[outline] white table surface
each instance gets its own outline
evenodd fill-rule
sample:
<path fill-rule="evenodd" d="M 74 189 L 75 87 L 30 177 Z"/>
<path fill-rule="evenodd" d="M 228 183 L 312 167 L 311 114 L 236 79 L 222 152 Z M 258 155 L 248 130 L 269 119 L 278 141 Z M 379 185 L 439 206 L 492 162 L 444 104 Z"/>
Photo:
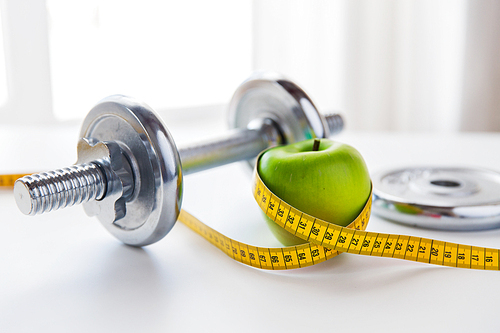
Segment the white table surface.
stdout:
<path fill-rule="evenodd" d="M 461 332 L 497 332 L 500 327 L 500 272 L 482 271 L 441 267 L 393 259 L 344 254 L 312 267 L 289 271 L 272 272 L 255 269 L 234 261 L 180 223 L 160 242 L 142 249 L 123 245 L 106 232 L 96 219 L 88 218 L 80 206 L 34 217 L 25 217 L 18 211 L 10 191 L 1 190 L 0 195 L 1 240 L 0 245 L 0 332 L 305 332 Z M 445 165 L 478 166 L 500 171 L 500 134 L 461 134 L 447 135 L 392 133 L 358 133 L 346 131 L 336 138 L 360 149 L 372 173 L 382 168 L 410 165 Z M 186 176 L 183 207 L 209 225 L 231 237 L 259 246 L 276 246 L 251 195 L 249 173 L 240 163 Z M 35 171 L 65 166 L 74 163 L 78 126 L 28 128 L 0 125 L 0 172 Z M 500 230 L 473 232 L 448 232 L 419 229 L 396 224 L 372 216 L 367 230 L 412 235 L 500 249 Z M 170 127 L 178 143 L 220 132 L 221 123 L 209 128 L 200 120 L 197 125 Z M 234 220 L 231 214 L 245 211 L 245 218 Z M 225 193 L 231 199 L 222 204 L 216 200 Z"/>

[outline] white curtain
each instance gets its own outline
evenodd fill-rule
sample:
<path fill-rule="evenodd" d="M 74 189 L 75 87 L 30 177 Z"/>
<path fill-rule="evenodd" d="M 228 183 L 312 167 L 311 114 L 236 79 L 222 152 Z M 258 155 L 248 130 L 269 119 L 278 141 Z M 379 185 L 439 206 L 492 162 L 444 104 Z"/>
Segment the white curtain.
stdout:
<path fill-rule="evenodd" d="M 304 1 L 296 0 L 270 1 L 256 0 L 254 4 L 254 56 L 254 69 L 273 70 L 285 74 L 303 86 L 323 112 L 337 110 L 344 114 L 348 128 L 370 130 L 409 130 L 447 132 L 466 130 L 500 131 L 500 1 L 446 0 L 437 1 L 399 0 L 366 0 Z"/>

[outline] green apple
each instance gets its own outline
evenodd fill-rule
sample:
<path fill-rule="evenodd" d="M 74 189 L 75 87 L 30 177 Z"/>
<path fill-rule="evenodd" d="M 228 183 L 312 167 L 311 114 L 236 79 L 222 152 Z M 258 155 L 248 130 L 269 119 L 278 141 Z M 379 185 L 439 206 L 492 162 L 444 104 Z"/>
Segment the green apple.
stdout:
<path fill-rule="evenodd" d="M 268 150 L 259 158 L 258 171 L 260 176 L 264 183 L 273 193 L 292 206 L 310 215 L 341 226 L 346 226 L 358 216 L 369 198 L 371 187 L 371 183 L 369 173 L 363 158 L 357 150 L 348 145 L 326 139 L 312 139 L 288 145 L 276 147 Z M 304 243 L 304 240 L 290 234 L 266 217 L 271 230 L 281 243 L 288 246 Z"/>

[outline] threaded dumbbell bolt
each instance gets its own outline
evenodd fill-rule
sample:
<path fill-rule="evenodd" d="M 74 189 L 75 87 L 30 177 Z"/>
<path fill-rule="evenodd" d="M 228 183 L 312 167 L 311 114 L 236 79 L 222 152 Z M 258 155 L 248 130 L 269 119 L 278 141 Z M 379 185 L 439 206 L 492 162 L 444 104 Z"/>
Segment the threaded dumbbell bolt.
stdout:
<path fill-rule="evenodd" d="M 324 116 L 330 133 L 330 135 L 332 135 L 338 133 L 342 130 L 344 126 L 344 122 L 342 117 L 338 114 L 328 114 Z"/>
<path fill-rule="evenodd" d="M 93 163 L 86 163 L 52 171 L 23 177 L 17 180 L 15 184 L 14 191 L 16 202 L 20 210 L 27 215 L 35 215 L 86 202 L 92 200 L 101 199 L 105 194 L 106 185 L 104 176 L 99 167 Z"/>

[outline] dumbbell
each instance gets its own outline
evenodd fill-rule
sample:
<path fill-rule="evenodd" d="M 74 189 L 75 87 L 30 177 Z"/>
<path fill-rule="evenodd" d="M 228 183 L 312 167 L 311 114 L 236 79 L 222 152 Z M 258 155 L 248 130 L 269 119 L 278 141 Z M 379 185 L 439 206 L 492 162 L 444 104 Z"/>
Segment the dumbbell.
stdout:
<path fill-rule="evenodd" d="M 229 104 L 229 123 L 232 130 L 223 136 L 212 140 L 178 149 L 165 125 L 150 107 L 129 97 L 116 95 L 105 98 L 92 108 L 83 122 L 77 147 L 78 156 L 76 165 L 58 170 L 26 176 L 17 180 L 14 186 L 14 193 L 17 205 L 23 214 L 34 215 L 82 203 L 88 216 L 96 216 L 106 229 L 123 243 L 135 246 L 143 246 L 157 242 L 169 232 L 176 222 L 182 204 L 183 175 L 237 161 L 254 159 L 260 152 L 272 146 L 287 144 L 313 138 L 325 138 L 343 129 L 343 120 L 337 113 L 325 116 L 320 114 L 306 93 L 294 83 L 276 74 L 262 73 L 250 77 L 238 87 Z"/>

